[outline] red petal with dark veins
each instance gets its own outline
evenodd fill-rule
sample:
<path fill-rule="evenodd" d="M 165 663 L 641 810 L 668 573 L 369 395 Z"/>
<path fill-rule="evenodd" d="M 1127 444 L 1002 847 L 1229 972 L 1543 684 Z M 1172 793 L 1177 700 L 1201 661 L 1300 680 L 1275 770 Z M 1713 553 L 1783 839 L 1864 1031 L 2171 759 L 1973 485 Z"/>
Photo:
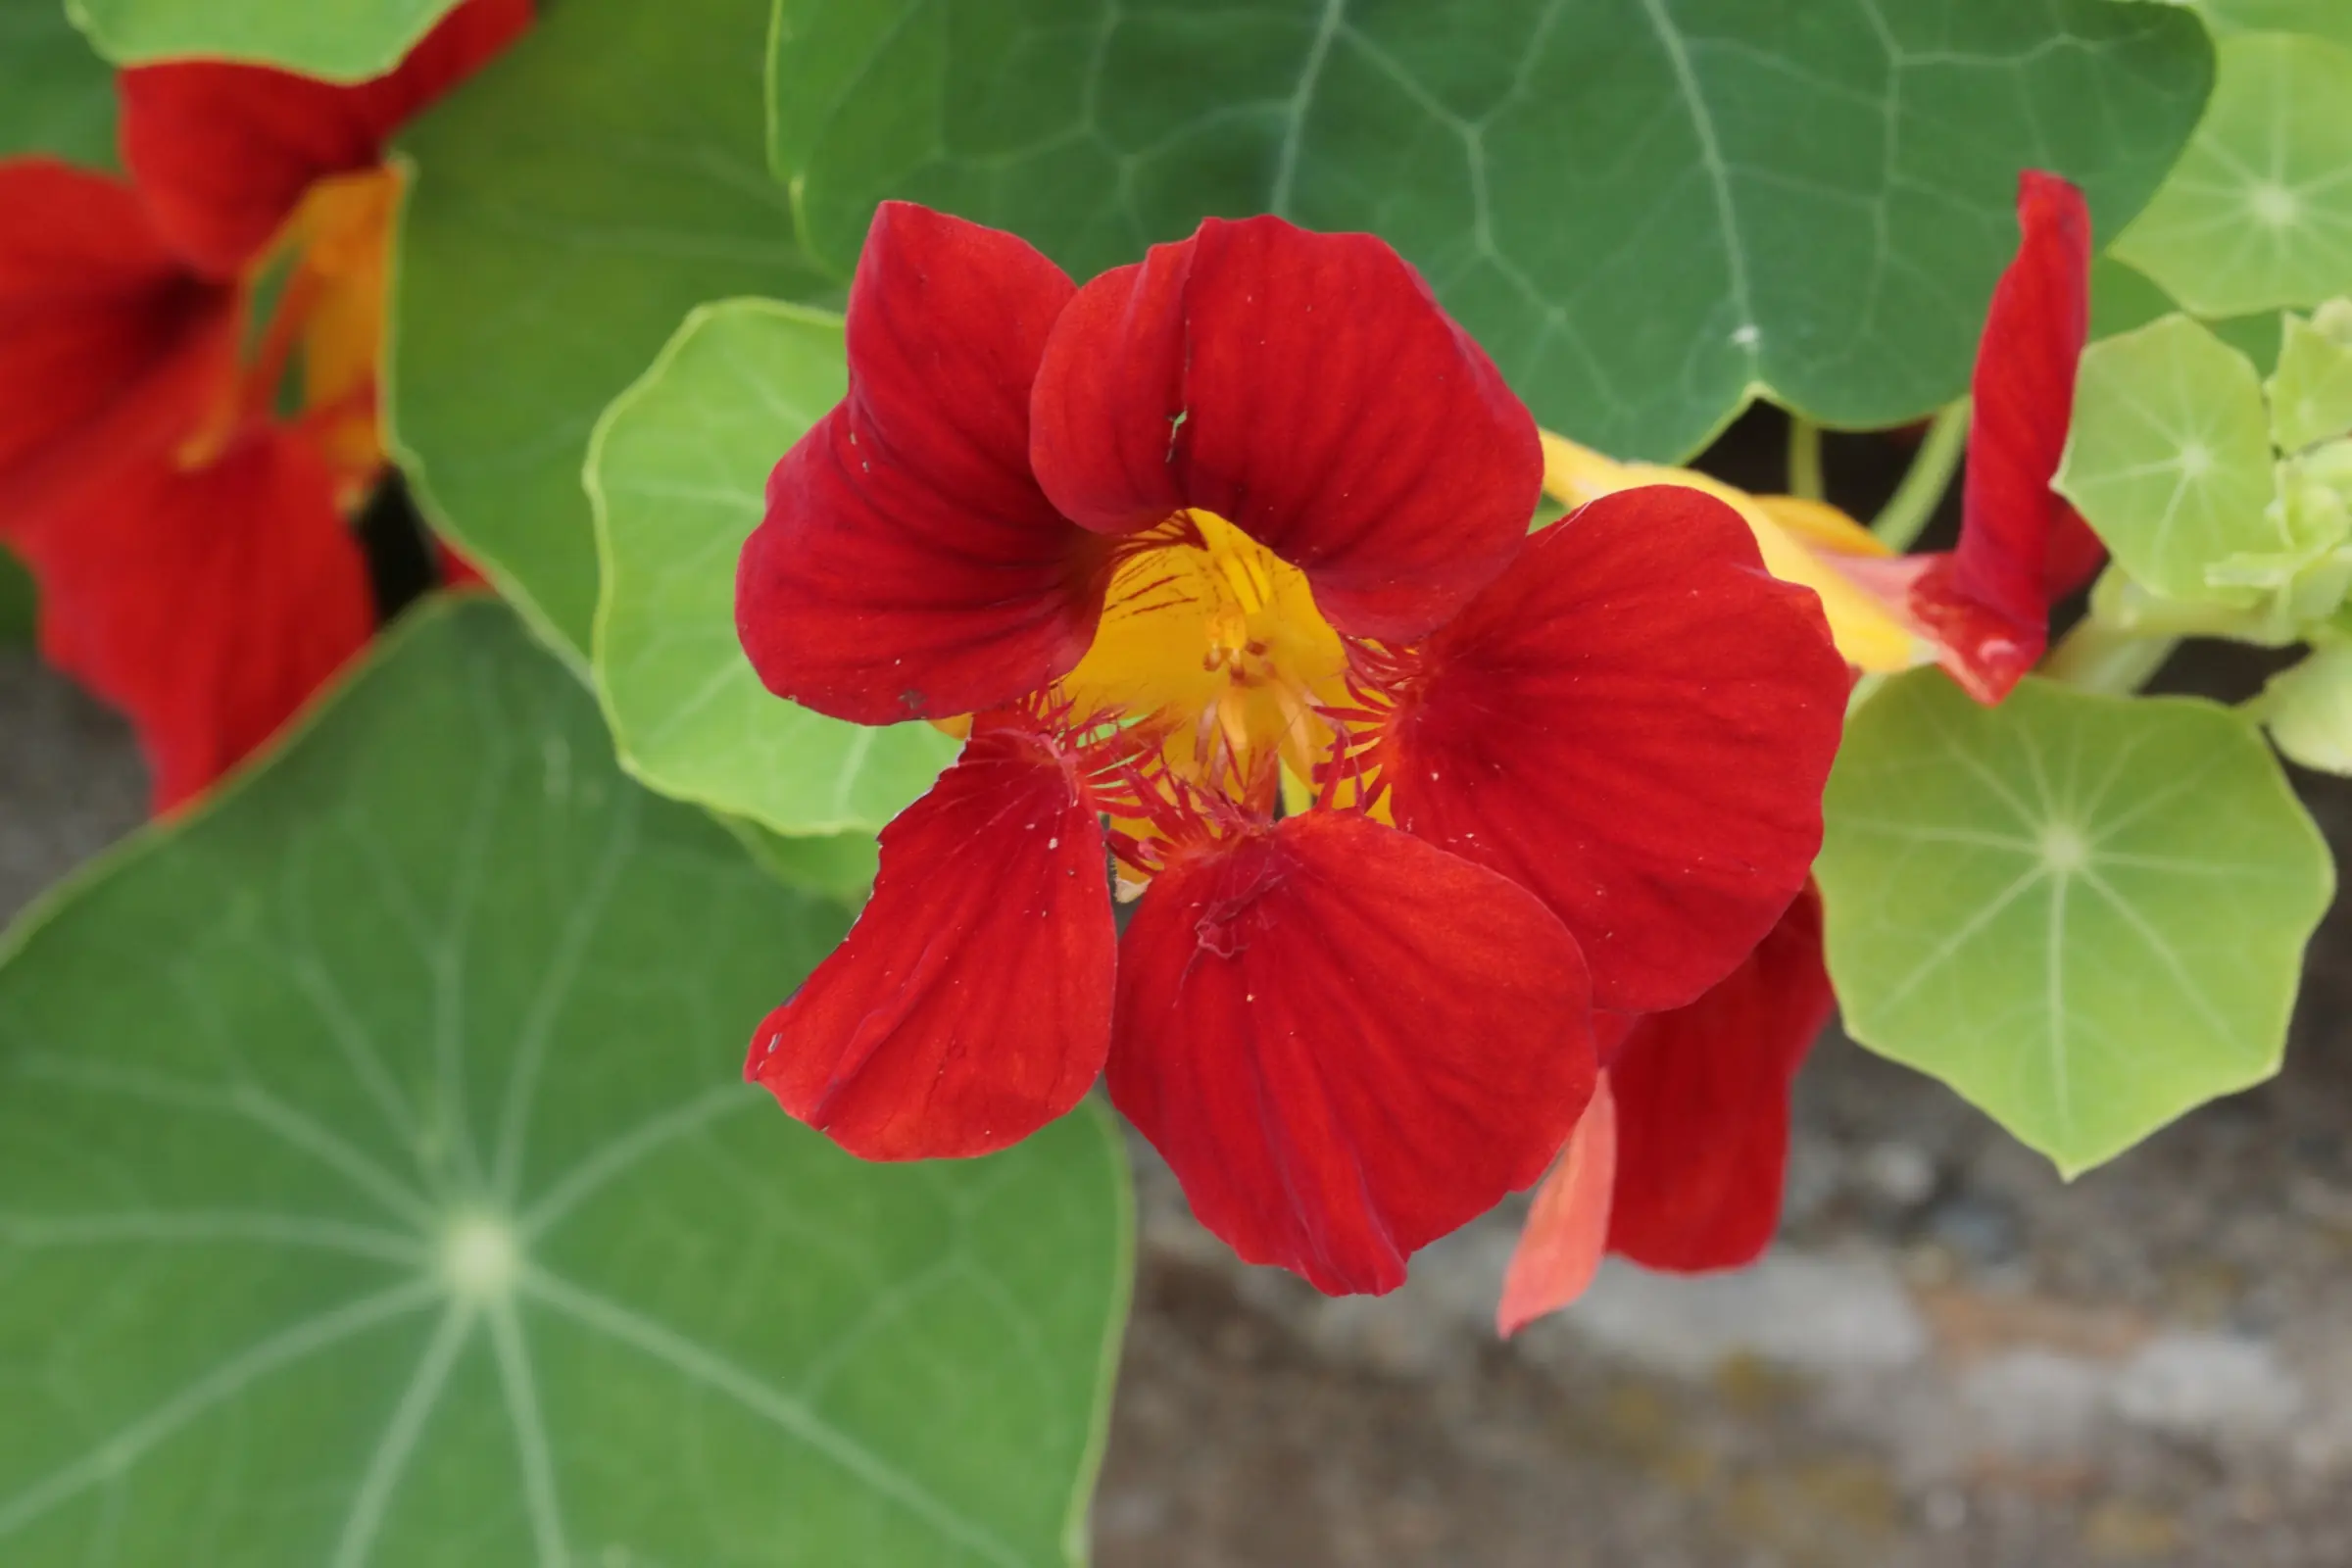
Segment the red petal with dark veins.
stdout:
<path fill-rule="evenodd" d="M 1403 1282 L 1408 1255 L 1539 1178 L 1583 1109 L 1595 1077 L 1583 963 L 1573 939 L 1539 902 L 1513 883 L 1358 814 L 1317 810 L 1284 820 L 1268 831 L 1182 858 L 1152 883 L 1124 938 L 1108 1086 L 1114 1102 L 1170 1162 L 1199 1219 L 1249 1261 L 1290 1267 L 1327 1293 L 1384 1293 Z"/>
<path fill-rule="evenodd" d="M 1956 549 L 1931 566 L 1912 591 L 1911 608 L 1953 652 L 1945 664 L 1978 701 L 2000 701 L 2044 652 L 2050 605 L 2089 580 L 2105 556 L 2100 542 L 2072 507 L 2050 488 L 2067 441 L 2079 360 L 2087 337 L 2091 224 L 2081 191 L 2058 176 L 2027 170 L 2019 184 L 2020 248 L 1995 288 L 1976 362 L 1962 529 Z"/>
<path fill-rule="evenodd" d="M 155 237 L 135 194 L 122 182 L 46 160 L 0 163 L 0 538 L 14 538 L 74 485 L 105 481 L 129 465 L 167 456 L 196 429 L 234 382 L 239 310 L 233 291 L 194 276 Z"/>
<path fill-rule="evenodd" d="M 1010 1146 L 1070 1109 L 1100 1074 L 1109 1042 L 1115 948 L 1103 841 L 1095 811 L 1066 762 L 1043 740 L 1020 729 L 981 728 L 937 784 L 882 830 L 876 890 L 845 941 L 760 1028 L 751 1045 L 745 1076 L 769 1088 L 785 1110 L 862 1158 L 899 1159 L 978 1155 Z"/>
<path fill-rule="evenodd" d="M 1085 653 L 1099 618 L 1109 545 L 1059 515 L 1029 473 L 1029 393 L 1050 327 L 1074 291 L 1066 276 L 1019 238 L 907 204 L 886 202 L 875 215 L 848 305 L 849 397 L 789 451 L 769 478 L 765 518 L 744 547 L 737 577 L 737 625 L 745 650 L 772 692 L 860 724 L 958 714 L 1001 705 L 1066 674 Z"/>
<path fill-rule="evenodd" d="M 1428 642 L 1378 751 L 1398 826 L 1520 881 L 1551 906 L 1587 953 L 1596 1006 L 1645 1012 L 1689 1003 L 1737 965 L 1803 887 L 1821 838 L 1821 792 L 1840 735 L 1848 679 L 1812 592 L 1768 576 L 1746 525 L 1721 501 L 1680 486 L 1651 486 L 1606 495 L 1535 535 L 1511 569 Z"/>
<path fill-rule="evenodd" d="M 1828 1023 L 1836 1004 L 1822 959 L 1820 898 L 1808 887 L 1746 961 L 1694 1004 L 1640 1021 L 1610 1072 L 1618 1106 L 1617 1183 L 1608 1233 L 1608 1249 L 1653 1269 L 1692 1271 L 1741 1266 L 1761 1255 L 1778 1226 L 1788 1139 L 1790 1085 L 1808 1051 Z"/>
<path fill-rule="evenodd" d="M 435 25 L 388 75 L 340 85 L 263 66 L 210 62 L 174 62 L 126 70 L 119 74 L 122 157 L 165 235 L 189 260 L 217 276 L 232 276 L 267 247 L 314 180 L 377 165 L 387 140 L 400 125 L 476 71 L 528 27 L 532 15 L 530 0 L 466 0 Z"/>
<path fill-rule="evenodd" d="M 374 612 L 365 562 L 335 508 L 335 476 L 307 445 L 283 430 L 257 427 L 207 467 L 182 472 L 157 461 L 133 466 L 49 514 L 21 543 L 39 588 L 40 641 L 46 659 L 130 717 L 152 769 L 155 808 L 164 811 L 192 798 L 273 734 L 372 635 Z"/>
<path fill-rule="evenodd" d="M 1615 1102 L 1609 1074 L 1604 1071 L 1597 1080 L 1593 1096 L 1556 1163 L 1539 1188 L 1508 1267 L 1496 1315 L 1496 1331 L 1506 1339 L 1535 1320 L 1571 1305 L 1589 1290 L 1600 1263 L 1609 1227 L 1618 1157 Z"/>
<path fill-rule="evenodd" d="M 1416 271 L 1383 241 L 1365 234 L 1315 234 L 1269 216 L 1235 221 L 1207 219 L 1191 240 L 1152 248 L 1145 263 L 1106 273 L 1082 288 L 1049 342 L 1034 400 L 1033 463 L 1047 493 L 1076 521 L 1106 534 L 1132 533 L 1186 506 L 1220 514 L 1307 573 L 1319 610 L 1344 632 L 1395 640 L 1426 634 L 1493 579 L 1518 549 L 1540 494 L 1544 462 L 1534 420 L 1476 343 L 1446 315 Z"/>

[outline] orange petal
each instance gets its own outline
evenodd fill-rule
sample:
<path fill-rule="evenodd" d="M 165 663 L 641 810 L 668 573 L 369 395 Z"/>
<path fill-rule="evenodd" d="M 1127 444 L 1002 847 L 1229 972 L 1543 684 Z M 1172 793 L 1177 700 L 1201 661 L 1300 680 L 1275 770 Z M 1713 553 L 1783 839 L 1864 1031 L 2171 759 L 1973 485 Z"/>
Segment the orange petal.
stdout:
<path fill-rule="evenodd" d="M 1573 1304 L 1588 1290 L 1597 1271 L 1608 1232 L 1617 1161 L 1616 1110 L 1608 1073 L 1597 1079 L 1592 1097 L 1557 1161 L 1541 1186 L 1508 1269 L 1496 1316 L 1497 1332 L 1506 1339 L 1537 1319 Z"/>
<path fill-rule="evenodd" d="M 1666 483 L 1696 489 L 1731 504 L 1753 533 L 1767 569 L 1779 578 L 1812 588 L 1820 598 L 1838 651 L 1851 664 L 1868 671 L 1890 672 L 1908 668 L 1934 656 L 1932 647 L 1906 618 L 1839 567 L 1838 559 L 1887 557 L 1887 549 L 1850 517 L 1826 505 L 1789 497 L 1759 498 L 1693 470 L 1642 464 L 1621 464 L 1547 431 L 1544 433 L 1546 492 L 1572 507 L 1631 486 Z"/>

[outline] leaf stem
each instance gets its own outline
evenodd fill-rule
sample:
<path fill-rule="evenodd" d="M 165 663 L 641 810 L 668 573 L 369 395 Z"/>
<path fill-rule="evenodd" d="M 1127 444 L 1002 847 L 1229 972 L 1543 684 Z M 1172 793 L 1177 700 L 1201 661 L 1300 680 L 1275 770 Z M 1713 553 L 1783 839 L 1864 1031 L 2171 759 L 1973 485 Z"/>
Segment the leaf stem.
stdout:
<path fill-rule="evenodd" d="M 1970 400 L 1964 396 L 1937 412 L 1899 487 L 1871 524 L 1872 534 L 1897 552 L 1908 550 L 1923 532 L 1944 495 L 1965 452 L 1969 427 Z"/>
<path fill-rule="evenodd" d="M 1819 502 L 1826 499 L 1826 481 L 1823 461 L 1823 431 L 1819 423 L 1800 415 L 1790 413 L 1788 451 L 1788 493 L 1802 499 Z"/>
<path fill-rule="evenodd" d="M 2084 691 L 2128 696 L 2145 685 L 2180 644 L 2178 636 L 2121 630 L 2093 614 L 2079 622 L 2061 641 L 2039 670 L 2042 675 Z"/>

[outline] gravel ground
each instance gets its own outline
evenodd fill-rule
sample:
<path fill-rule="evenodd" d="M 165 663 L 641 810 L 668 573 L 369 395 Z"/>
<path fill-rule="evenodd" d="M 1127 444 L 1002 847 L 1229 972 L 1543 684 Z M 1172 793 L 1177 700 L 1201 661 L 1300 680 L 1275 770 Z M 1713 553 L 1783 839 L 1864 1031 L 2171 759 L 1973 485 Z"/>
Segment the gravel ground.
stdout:
<path fill-rule="evenodd" d="M 2116 1562 L 2247 1568 L 2341 1568 L 2352 1556 L 2352 920 L 2336 916 L 2317 943 L 2286 1075 L 2201 1112 L 2072 1187 L 1938 1087 L 1830 1038 L 1803 1077 L 1784 1241 L 1757 1270 L 1694 1283 L 1613 1269 L 1580 1308 L 1500 1345 L 1488 1324 L 1517 1217 L 1503 1212 L 1424 1253 L 1407 1288 L 1383 1301 L 1324 1301 L 1285 1276 L 1242 1267 L 1192 1224 L 1167 1174 L 1140 1151 L 1144 1259 L 1095 1533 L 1102 1568 L 1642 1564 L 1644 1568 L 1948 1568 Z M 12 651 L 0 650 L 0 916 L 138 821 L 144 782 L 122 727 Z M 2305 780 L 2337 844 L 2352 836 L 2352 788 Z"/>

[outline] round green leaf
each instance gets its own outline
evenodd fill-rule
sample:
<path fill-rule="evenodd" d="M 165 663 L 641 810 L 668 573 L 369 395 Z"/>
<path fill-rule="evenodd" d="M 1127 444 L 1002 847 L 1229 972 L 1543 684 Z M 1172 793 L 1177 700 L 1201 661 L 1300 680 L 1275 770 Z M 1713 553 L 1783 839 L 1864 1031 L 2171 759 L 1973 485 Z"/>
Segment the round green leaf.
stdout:
<path fill-rule="evenodd" d="M 846 394 L 847 372 L 840 317 L 754 299 L 713 305 L 693 312 L 646 375 L 612 405 L 590 444 L 586 480 L 597 522 L 603 585 L 594 645 L 593 674 L 626 768 L 651 788 L 744 816 L 786 836 L 878 829 L 925 789 L 955 755 L 956 742 L 926 723 L 876 729 L 830 718 L 772 696 L 749 664 L 735 632 L 733 605 L 736 558 L 763 512 L 762 486 L 780 455 Z"/>
<path fill-rule="evenodd" d="M 2218 82 L 2194 140 L 2147 208 L 2115 242 L 2114 254 L 2151 276 L 2186 308 L 2200 316 L 2220 317 L 2285 306 L 2306 306 L 2352 290 L 2352 49 L 2306 36 L 2248 34 L 2221 41 Z"/>
<path fill-rule="evenodd" d="M 1964 389 L 1992 282 L 2017 244 L 2012 205 L 2019 170 L 2037 166 L 2078 178 L 2109 223 L 2137 212 L 2186 139 L 2210 83 L 2210 41 L 2189 13 L 2093 0 L 1818 0 L 1796 6 L 1718 0 L 1490 0 L 1354 7 L 1331 0 L 968 0 L 949 7 L 930 0 L 782 0 L 773 79 L 775 162 L 800 198 L 810 252 L 845 272 L 878 198 L 906 196 L 1021 231 L 1080 277 L 1186 233 L 1202 215 L 1273 211 L 1314 228 L 1381 232 L 1420 268 L 1544 422 L 1618 455 L 1672 459 L 1698 447 L 1757 392 L 1829 422 L 1872 425 L 1920 415 Z"/>
<path fill-rule="evenodd" d="M 2072 427 L 2055 487 L 2071 500 L 2133 578 L 2170 598 L 2194 601 L 2225 597 L 2208 579 L 2208 568 L 2233 555 L 2282 549 L 2290 542 L 2267 511 L 2277 489 L 2266 407 L 2256 370 L 2243 355 L 2186 317 L 2175 316 L 2089 346 L 2081 360 Z"/>
<path fill-rule="evenodd" d="M 2279 1063 L 2306 943 L 2333 894 L 2330 853 L 2250 721 L 2203 700 L 2095 696 L 2030 678 L 1999 708 L 1979 707 L 1936 670 L 1890 680 L 1853 718 L 1826 795 L 1827 836 L 1816 873 L 1825 901 L 1828 959 L 1849 1033 L 1874 1050 L 1943 1080 L 2070 1176 L 2112 1157 L 2199 1102 L 2269 1077 Z"/>
<path fill-rule="evenodd" d="M 172 58 L 202 57 L 268 64 L 330 80 L 358 80 L 387 73 L 458 0 L 64 0 L 75 21 L 109 59 L 125 66 Z"/>
<path fill-rule="evenodd" d="M 762 155 L 761 63 L 768 19 L 766 0 L 564 0 L 509 53 L 413 130 L 405 144 L 417 175 L 404 212 L 387 397 L 389 425 L 429 514 L 453 535 L 558 650 L 585 668 L 598 591 L 591 514 L 579 480 L 589 435 L 605 407 L 645 369 L 686 312 L 706 300 L 744 293 L 795 297 L 830 291 L 796 249 L 788 194 L 767 177 Z"/>
<path fill-rule="evenodd" d="M 840 907 L 776 885 L 704 813 L 649 795 L 618 774 L 587 694 L 492 604 L 421 615 L 283 756 L 194 817 L 147 836 L 22 927 L 0 975 L 0 1559 L 17 1568 L 170 1565 L 1048 1564 L 1074 1560 L 1125 1287 L 1129 1223 L 1120 1146 L 1093 1108 L 988 1161 L 884 1166 L 851 1160 L 738 1079 L 742 1042 L 843 930 Z"/>
<path fill-rule="evenodd" d="M 44 154 L 88 167 L 112 170 L 116 165 L 116 104 L 112 72 L 69 21 L 60 0 L 0 0 L 0 157 Z"/>

